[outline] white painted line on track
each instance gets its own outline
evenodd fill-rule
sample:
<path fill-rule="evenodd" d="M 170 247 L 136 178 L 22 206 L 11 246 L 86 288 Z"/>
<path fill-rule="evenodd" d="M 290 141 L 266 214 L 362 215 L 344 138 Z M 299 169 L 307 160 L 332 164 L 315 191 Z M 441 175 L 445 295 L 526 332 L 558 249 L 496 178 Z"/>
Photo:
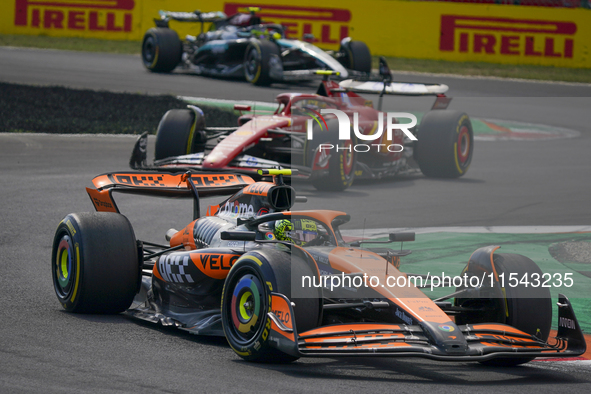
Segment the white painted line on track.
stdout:
<path fill-rule="evenodd" d="M 133 138 L 137 139 L 141 134 L 112 134 L 100 133 L 96 134 L 88 133 L 51 133 L 29 132 L 0 132 L 0 136 L 16 137 L 37 136 L 44 136 L 67 137 L 69 138 L 74 137 L 78 138 L 83 137 L 87 138 L 94 137 L 105 137 L 128 138 Z M 149 135 L 149 137 L 155 137 L 155 135 Z"/>
<path fill-rule="evenodd" d="M 571 86 L 591 87 L 590 83 L 557 81 L 533 79 L 513 78 L 508 78 L 492 76 L 467 75 L 443 73 L 436 73 L 412 71 L 404 71 L 394 70 L 392 72 L 395 76 L 396 74 L 405 75 L 412 75 L 434 77 L 442 77 L 460 79 L 470 79 L 481 80 L 502 81 L 524 83 L 553 84 Z M 27 50 L 50 51 L 57 52 L 62 51 L 82 53 L 84 51 L 75 50 L 51 48 L 22 47 L 20 46 L 2 46 L 0 48 L 8 50 Z M 104 53 L 111 55 L 121 55 L 126 56 L 141 57 L 141 54 L 130 54 Z M 373 73 L 378 73 L 378 69 L 373 69 Z"/>
<path fill-rule="evenodd" d="M 485 80 L 522 83 L 550 84 L 572 86 L 591 87 L 590 83 L 575 82 L 557 81 L 533 79 L 515 78 L 507 78 L 492 76 L 465 75 L 442 73 L 435 73 L 412 71 L 399 71 L 393 70 L 393 74 L 425 76 L 432 77 L 440 77 L 460 79 Z"/>
<path fill-rule="evenodd" d="M 497 123 L 508 126 L 510 132 L 484 133 L 476 133 L 473 138 L 478 141 L 533 141 L 558 139 L 567 138 L 574 138 L 580 136 L 580 132 L 574 130 L 558 127 L 548 126 L 525 122 L 512 121 L 493 119 L 489 119 L 473 118 L 474 121 Z M 271 107 L 275 108 L 278 104 L 276 103 L 246 100 L 239 100 L 217 99 L 203 97 L 177 96 L 178 99 L 188 102 L 201 102 L 205 104 L 221 104 L 226 105 L 241 104 L 250 105 L 255 112 L 257 107 Z"/>
<path fill-rule="evenodd" d="M 581 369 L 587 370 L 591 369 L 591 360 L 561 360 L 555 359 L 551 361 L 539 360 L 536 359 L 526 365 L 539 368 L 556 370 L 565 371 L 569 371 Z"/>
<path fill-rule="evenodd" d="M 417 234 L 440 233 L 477 233 L 490 234 L 494 233 L 505 234 L 545 234 L 570 233 L 591 232 L 591 225 L 585 226 L 586 225 L 575 226 L 572 225 L 568 226 L 495 226 L 437 227 L 413 228 L 412 227 L 402 228 L 357 229 L 353 230 L 342 229 L 341 232 L 344 236 L 353 237 L 376 238 L 387 237 L 389 233 L 396 232 L 414 232 Z"/>
<path fill-rule="evenodd" d="M 246 104 L 256 106 L 276 106 L 279 104 L 275 102 L 265 102 L 250 100 L 235 100 L 219 99 L 200 97 L 181 96 L 177 96 L 180 100 L 187 101 L 198 101 L 214 103 L 227 104 Z"/>
<path fill-rule="evenodd" d="M 582 357 L 576 357 L 558 358 L 554 358 L 551 357 L 547 358 L 538 358 L 532 361 L 539 362 L 557 362 L 555 361 L 563 362 L 567 362 L 581 364 L 585 365 L 586 364 L 591 366 L 591 360 L 586 359 Z"/>

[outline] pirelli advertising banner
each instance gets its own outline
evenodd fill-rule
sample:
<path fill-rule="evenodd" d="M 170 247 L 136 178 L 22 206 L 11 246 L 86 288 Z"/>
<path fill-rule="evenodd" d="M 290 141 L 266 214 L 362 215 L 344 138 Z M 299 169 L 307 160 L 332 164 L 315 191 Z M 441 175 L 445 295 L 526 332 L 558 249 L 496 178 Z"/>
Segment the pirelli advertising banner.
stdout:
<path fill-rule="evenodd" d="M 456 61 L 482 61 L 495 63 L 547 65 L 591 68 L 590 48 L 591 44 L 591 10 L 542 7 L 529 7 L 439 2 L 378 0 L 328 0 L 318 1 L 298 0 L 287 3 L 274 0 L 234 1 L 143 0 L 2 0 L 0 8 L 0 34 L 27 34 L 57 36 L 76 36 L 115 39 L 140 40 L 147 29 L 152 27 L 160 9 L 172 11 L 223 11 L 229 15 L 251 6 L 260 7 L 259 15 L 266 21 L 284 24 L 289 38 L 299 38 L 308 33 L 314 34 L 318 46 L 327 49 L 338 49 L 339 40 L 348 36 L 367 43 L 373 54 L 412 58 L 438 59 Z M 200 33 L 199 25 L 172 22 L 171 27 L 178 31 L 180 36 Z"/>
<path fill-rule="evenodd" d="M 0 32 L 11 34 L 28 34 L 58 36 L 72 36 L 115 39 L 138 39 L 142 27 L 141 14 L 142 2 L 138 0 L 2 0 L 2 8 L 11 6 L 10 13 L 3 9 L 0 18 Z"/>

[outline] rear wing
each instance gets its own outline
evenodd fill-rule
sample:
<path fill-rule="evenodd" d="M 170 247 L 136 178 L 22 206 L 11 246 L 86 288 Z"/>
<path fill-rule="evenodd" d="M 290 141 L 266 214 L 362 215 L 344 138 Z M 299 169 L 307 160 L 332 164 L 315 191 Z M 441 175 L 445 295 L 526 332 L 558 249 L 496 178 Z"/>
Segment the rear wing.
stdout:
<path fill-rule="evenodd" d="M 367 93 L 380 94 L 379 99 L 378 110 L 381 110 L 382 104 L 382 98 L 385 94 L 394 95 L 417 96 L 424 96 L 429 95 L 436 96 L 436 100 L 431 109 L 434 110 L 441 110 L 446 109 L 451 101 L 451 97 L 446 97 L 445 94 L 450 88 L 444 84 L 420 83 L 410 83 L 393 81 L 393 77 L 385 57 L 380 57 L 379 62 L 379 72 L 380 80 L 370 80 L 365 78 L 357 79 L 349 79 L 339 82 L 340 88 L 351 92 L 360 93 Z"/>
<path fill-rule="evenodd" d="M 249 176 L 237 174 L 211 173 L 194 173 L 188 172 L 184 173 L 154 172 L 138 172 L 131 171 L 118 173 L 109 173 L 96 176 L 92 181 L 96 189 L 86 188 L 94 206 L 97 211 L 115 212 L 120 213 L 112 197 L 112 191 L 125 193 L 176 198 L 195 198 L 194 215 L 199 215 L 199 197 L 230 195 L 255 182 Z"/>
<path fill-rule="evenodd" d="M 158 27 L 167 27 L 170 20 L 182 22 L 196 22 L 201 23 L 216 22 L 227 19 L 226 13 L 220 12 L 211 12 L 203 13 L 199 11 L 187 12 L 178 12 L 159 10 L 160 19 L 153 19 Z"/>
<path fill-rule="evenodd" d="M 444 84 L 411 83 L 401 82 L 367 81 L 361 81 L 349 79 L 340 82 L 340 86 L 345 89 L 348 90 L 361 93 L 371 93 L 380 94 L 380 93 L 396 95 L 411 95 L 415 96 L 426 95 L 436 95 L 443 94 L 449 90 L 448 86 Z"/>

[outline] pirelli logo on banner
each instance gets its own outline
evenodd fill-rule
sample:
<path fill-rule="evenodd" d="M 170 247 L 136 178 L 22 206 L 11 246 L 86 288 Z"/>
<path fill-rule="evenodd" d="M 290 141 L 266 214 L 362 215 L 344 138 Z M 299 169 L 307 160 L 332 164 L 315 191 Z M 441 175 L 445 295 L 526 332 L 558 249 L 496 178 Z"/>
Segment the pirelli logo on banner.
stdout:
<path fill-rule="evenodd" d="M 522 19 L 442 15 L 441 20 L 440 51 L 461 53 L 553 58 L 573 59 L 574 45 L 574 36 L 577 30 L 577 24 L 572 22 Z"/>
<path fill-rule="evenodd" d="M 285 26 L 285 33 L 287 38 L 300 39 L 306 34 L 313 34 L 315 38 L 313 42 L 321 46 L 340 44 L 340 40 L 349 36 L 349 23 L 351 20 L 351 12 L 347 9 L 319 7 L 311 7 L 280 5 L 257 4 L 249 3 L 231 3 L 225 3 L 224 11 L 228 16 L 240 12 L 248 12 L 247 7 L 259 7 L 260 11 L 256 13 L 263 21 L 281 24 Z"/>
<path fill-rule="evenodd" d="M 14 25 L 45 29 L 83 31 L 132 32 L 132 12 L 135 6 L 135 0 L 15 0 L 15 14 Z"/>

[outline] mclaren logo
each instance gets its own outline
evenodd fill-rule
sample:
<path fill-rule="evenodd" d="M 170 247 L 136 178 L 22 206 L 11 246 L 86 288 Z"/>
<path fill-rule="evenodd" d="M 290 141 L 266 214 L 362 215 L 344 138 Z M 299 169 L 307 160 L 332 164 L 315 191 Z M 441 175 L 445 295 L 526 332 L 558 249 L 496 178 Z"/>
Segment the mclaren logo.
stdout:
<path fill-rule="evenodd" d="M 574 44 L 574 36 L 577 30 L 577 26 L 574 22 L 539 20 L 451 15 L 441 15 L 440 51 L 450 51 L 462 53 L 533 57 L 568 58 L 573 58 Z"/>

